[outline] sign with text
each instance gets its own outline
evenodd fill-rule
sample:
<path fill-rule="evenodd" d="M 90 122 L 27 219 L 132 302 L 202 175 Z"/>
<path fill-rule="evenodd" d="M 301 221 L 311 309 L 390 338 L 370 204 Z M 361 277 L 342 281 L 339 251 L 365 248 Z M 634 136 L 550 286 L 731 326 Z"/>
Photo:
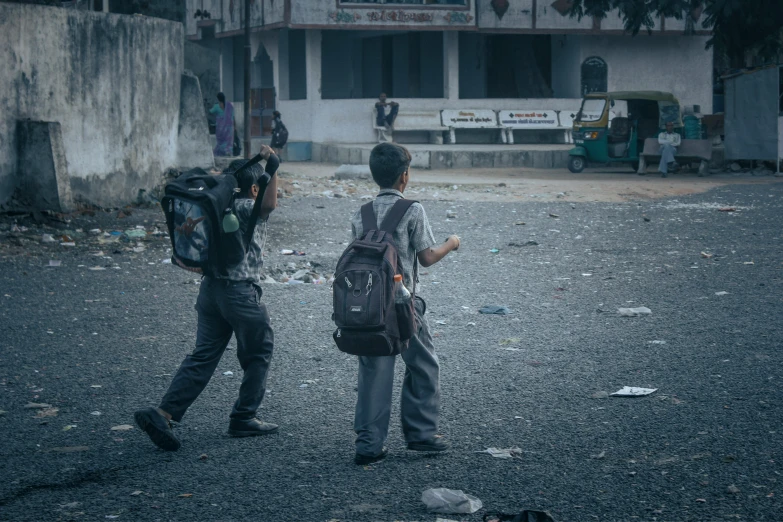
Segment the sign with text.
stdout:
<path fill-rule="evenodd" d="M 480 109 L 478 110 L 442 110 L 441 115 L 442 125 L 455 128 L 492 128 L 497 127 L 497 118 L 494 110 Z"/>
<path fill-rule="evenodd" d="M 500 123 L 505 127 L 520 129 L 554 129 L 559 127 L 558 119 L 556 111 L 547 109 L 525 109 L 523 110 L 500 110 L 499 115 Z"/>

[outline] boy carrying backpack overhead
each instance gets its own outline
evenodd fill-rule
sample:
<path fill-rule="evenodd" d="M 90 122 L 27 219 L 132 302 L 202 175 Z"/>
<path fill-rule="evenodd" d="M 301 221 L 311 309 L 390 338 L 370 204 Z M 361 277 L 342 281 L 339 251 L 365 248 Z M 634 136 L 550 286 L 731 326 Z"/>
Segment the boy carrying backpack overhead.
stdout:
<path fill-rule="evenodd" d="M 405 148 L 393 143 L 381 143 L 372 150 L 369 164 L 373 179 L 382 188 L 376 199 L 355 213 L 351 219 L 353 242 L 339 262 L 335 279 L 335 321 L 339 324 L 334 338 L 341 350 L 359 355 L 358 394 L 355 414 L 356 450 L 354 461 L 357 465 L 366 465 L 383 459 L 388 454 L 384 444 L 388 434 L 396 354 L 400 353 L 406 367 L 401 397 L 401 417 L 403 433 L 409 450 L 432 452 L 446 451 L 450 445 L 437 435 L 440 397 L 438 360 L 425 316 L 426 304 L 415 292 L 417 260 L 426 268 L 436 263 L 461 244 L 458 236 L 452 235 L 442 244 L 437 246 L 422 204 L 404 199 L 403 193 L 409 181 L 410 154 Z M 387 284 L 390 269 L 401 275 L 405 289 L 413 295 L 413 312 L 412 336 L 406 341 L 403 314 L 394 311 L 394 297 L 388 298 L 389 291 L 373 293 L 373 285 Z M 378 314 L 396 324 L 373 327 L 371 318 L 379 309 L 385 310 Z M 371 255 L 373 249 L 384 254 L 383 270 L 373 268 Z M 385 246 L 389 233 L 396 252 Z M 388 355 L 376 355 L 388 346 Z"/>
<path fill-rule="evenodd" d="M 227 211 L 232 211 L 238 224 L 237 236 L 248 238 L 237 256 L 215 256 L 214 250 L 226 250 L 228 245 L 222 243 L 210 252 L 211 257 L 218 257 L 219 267 L 207 263 L 195 308 L 198 313 L 196 345 L 192 354 L 186 356 L 158 407 L 149 407 L 135 412 L 135 422 L 159 448 L 173 452 L 182 445 L 171 429 L 170 421 L 180 422 L 186 411 L 208 384 L 233 334 L 237 340 L 237 356 L 244 373 L 238 396 L 231 413 L 228 431 L 229 436 L 242 437 L 269 434 L 277 431 L 278 426 L 255 418 L 265 392 L 267 374 L 272 356 L 274 339 L 269 314 L 261 299 L 262 252 L 266 234 L 266 220 L 277 204 L 276 171 L 280 164 L 272 149 L 263 145 L 260 154 L 266 161 L 265 172 L 271 176 L 263 193 L 259 194 L 264 185 L 263 172 L 258 164 L 243 169 L 246 160 L 234 160 L 223 173 L 235 175 L 238 194 Z M 183 264 L 176 252 L 192 254 L 197 261 L 200 251 L 195 247 L 216 240 L 218 235 L 208 223 L 217 218 L 201 212 L 200 216 L 174 228 L 173 217 L 171 224 L 176 263 L 188 270 L 202 272 L 202 268 Z M 168 196 L 163 198 L 165 210 L 175 215 L 180 205 Z M 219 180 L 215 176 L 212 195 L 217 196 L 225 192 Z M 190 248 L 183 238 L 197 236 L 201 238 Z M 208 194 L 210 188 L 191 188 L 196 194 Z M 233 257 L 235 262 L 225 263 L 225 257 Z M 181 198 L 185 198 L 187 193 L 180 190 Z M 252 222 L 255 215 L 261 219 L 257 222 Z"/>

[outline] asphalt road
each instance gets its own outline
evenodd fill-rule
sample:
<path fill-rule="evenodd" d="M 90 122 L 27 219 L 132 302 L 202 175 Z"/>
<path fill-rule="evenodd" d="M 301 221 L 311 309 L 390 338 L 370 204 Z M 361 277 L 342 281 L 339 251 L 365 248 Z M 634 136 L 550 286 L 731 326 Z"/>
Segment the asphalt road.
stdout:
<path fill-rule="evenodd" d="M 420 275 L 442 367 L 442 432 L 453 444 L 451 453 L 435 457 L 405 451 L 395 405 L 387 461 L 367 467 L 354 466 L 352 423 L 357 362 L 333 347 L 329 285 L 265 284 L 264 289 L 276 333 L 276 349 L 261 417 L 282 426 L 278 435 L 252 439 L 229 439 L 224 432 L 242 373 L 231 346 L 206 390 L 176 429 L 184 444 L 176 454 L 159 451 L 138 429 L 110 430 L 131 422 L 134 409 L 156 404 L 194 340 L 196 284 L 190 274 L 164 263 L 166 239 L 152 236 L 141 242 L 96 244 L 96 237 L 76 236 L 76 248 L 40 242 L 42 231 L 26 217 L 18 222 L 29 230 L 11 234 L 9 215 L 0 222 L 0 520 L 256 521 L 435 521 L 419 499 L 431 487 L 460 489 L 483 500 L 484 509 L 472 515 L 440 515 L 450 519 L 478 521 L 487 510 L 547 509 L 557 521 L 783 521 L 783 456 L 782 251 L 783 185 L 735 185 L 677 199 L 621 203 L 425 201 L 437 239 L 457 232 L 464 239 L 461 251 Z M 315 269 L 329 275 L 348 235 L 347 218 L 360 202 L 351 198 L 296 197 L 284 199 L 271 220 L 268 267 L 283 267 L 293 259 L 277 254 L 281 248 L 304 250 Z M 113 214 L 81 215 L 60 228 L 121 230 L 162 221 L 156 209 L 138 209 L 120 221 Z M 642 398 L 603 397 L 627 385 L 658 389 Z M 480 451 L 517 446 L 521 457 L 503 461 Z M 481 316 L 476 310 L 486 304 L 509 305 L 513 315 Z M 619 317 L 618 307 L 650 307 L 650 316 Z M 45 409 L 25 408 L 31 402 L 51 405 Z M 458 217 L 446 220 L 450 208 Z"/>

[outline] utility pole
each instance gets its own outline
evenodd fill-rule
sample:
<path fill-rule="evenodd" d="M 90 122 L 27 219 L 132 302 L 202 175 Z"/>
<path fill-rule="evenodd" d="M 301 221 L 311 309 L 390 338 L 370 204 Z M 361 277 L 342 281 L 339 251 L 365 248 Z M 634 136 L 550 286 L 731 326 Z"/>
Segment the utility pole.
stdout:
<path fill-rule="evenodd" d="M 251 57 L 252 53 L 250 35 L 250 0 L 244 0 L 244 36 L 245 40 L 244 51 L 244 102 L 243 106 L 244 120 L 244 156 L 247 160 L 251 157 L 250 118 L 250 106 L 251 102 L 250 95 Z"/>

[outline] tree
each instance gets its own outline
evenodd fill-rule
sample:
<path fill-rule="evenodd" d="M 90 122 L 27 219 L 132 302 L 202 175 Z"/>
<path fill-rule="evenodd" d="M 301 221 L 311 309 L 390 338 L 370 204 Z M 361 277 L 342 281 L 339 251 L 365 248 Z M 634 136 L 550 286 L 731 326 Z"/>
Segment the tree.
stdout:
<path fill-rule="evenodd" d="M 702 28 L 710 30 L 711 36 L 707 43 L 707 48 L 713 48 L 728 55 L 731 68 L 741 68 L 747 65 L 745 57 L 754 55 L 764 60 L 775 60 L 783 50 L 783 0 L 571 0 L 570 15 L 580 19 L 585 16 L 602 19 L 611 11 L 617 8 L 625 24 L 625 30 L 636 36 L 643 28 L 650 32 L 656 18 L 665 17 L 680 20 L 690 18 L 691 22 L 703 16 Z"/>

